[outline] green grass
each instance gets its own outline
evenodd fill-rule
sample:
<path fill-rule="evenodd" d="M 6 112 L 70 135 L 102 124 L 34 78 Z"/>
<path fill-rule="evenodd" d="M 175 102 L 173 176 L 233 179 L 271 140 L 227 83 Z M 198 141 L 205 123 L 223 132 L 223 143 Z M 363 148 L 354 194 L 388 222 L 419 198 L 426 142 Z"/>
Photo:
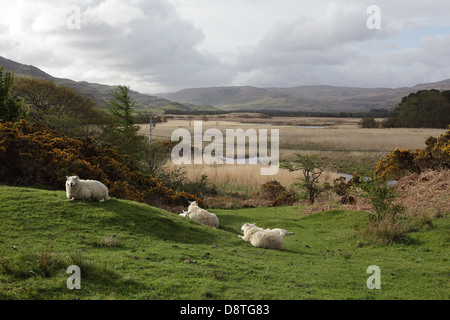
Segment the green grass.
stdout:
<path fill-rule="evenodd" d="M 302 207 L 262 208 L 231 210 L 214 210 L 222 224 L 218 230 L 209 229 L 190 220 L 162 210 L 133 202 L 114 199 L 105 203 L 69 202 L 64 192 L 33 188 L 0 187 L 0 299 L 127 299 L 210 300 L 341 299 L 449 299 L 449 265 L 450 221 L 448 215 L 433 222 L 433 228 L 424 228 L 410 236 L 410 243 L 387 246 L 365 245 L 359 235 L 367 220 L 366 213 L 337 210 L 304 216 Z M 285 238 L 285 251 L 277 251 L 255 248 L 239 239 L 240 227 L 244 222 L 255 222 L 262 227 L 280 227 L 296 233 Z M 81 268 L 81 290 L 67 290 L 67 267 L 75 264 Z M 368 276 L 366 270 L 371 264 L 381 267 L 381 290 L 368 290 L 366 283 Z M 196 263 L 185 263 L 185 258 Z"/>

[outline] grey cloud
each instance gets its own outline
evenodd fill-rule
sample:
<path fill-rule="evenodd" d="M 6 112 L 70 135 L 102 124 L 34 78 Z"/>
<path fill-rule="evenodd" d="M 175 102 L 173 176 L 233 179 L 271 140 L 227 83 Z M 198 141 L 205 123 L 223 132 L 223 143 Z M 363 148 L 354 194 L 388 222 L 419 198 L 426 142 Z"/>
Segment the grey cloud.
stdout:
<path fill-rule="evenodd" d="M 36 65 L 51 74 L 81 80 L 111 84 L 128 84 L 135 90 L 146 92 L 172 91 L 188 87 L 213 86 L 238 84 L 273 87 L 319 84 L 359 86 L 401 86 L 442 79 L 450 77 L 448 52 L 450 48 L 449 36 L 426 36 L 411 48 L 405 49 L 401 42 L 402 32 L 412 27 L 449 25 L 447 16 L 450 9 L 450 2 L 441 0 L 420 3 L 403 0 L 378 0 L 382 15 L 382 30 L 370 30 L 366 28 L 367 4 L 352 0 L 344 0 L 337 3 L 329 1 L 318 1 L 316 10 L 311 10 L 315 5 L 297 0 L 281 0 L 276 4 L 283 10 L 273 15 L 278 17 L 277 21 L 270 20 L 273 3 L 268 0 L 260 0 L 252 7 L 254 1 L 247 1 L 239 7 L 250 10 L 262 5 L 261 17 L 252 21 L 258 25 L 245 25 L 243 11 L 238 16 L 242 19 L 232 29 L 223 24 L 216 33 L 204 32 L 201 18 L 214 8 L 226 8 L 221 23 L 233 23 L 234 10 L 238 9 L 240 1 L 223 2 L 211 0 L 206 8 L 203 1 L 188 1 L 205 11 L 192 21 L 181 17 L 177 6 L 185 0 L 178 0 L 171 3 L 167 0 L 85 0 L 43 1 L 20 0 L 14 1 L 0 0 L 3 12 L 0 24 L 0 55 L 23 63 Z M 78 5 L 82 13 L 80 30 L 71 30 L 65 25 L 68 17 L 66 9 L 71 5 Z M 230 46 L 235 43 L 234 36 L 242 27 L 252 31 L 246 35 L 258 35 L 259 39 L 249 39 L 248 44 L 235 51 Z M 227 52 L 227 64 L 218 57 L 220 53 L 206 50 L 208 43 Z M 295 13 L 281 20 L 288 7 Z M 239 37 L 239 43 L 243 44 L 244 38 Z M 216 38 L 206 39 L 205 34 Z"/>
<path fill-rule="evenodd" d="M 139 90 L 153 91 L 152 86 L 157 85 L 161 88 L 180 89 L 185 87 L 209 85 L 212 79 L 221 83 L 229 81 L 231 77 L 230 69 L 211 53 L 201 51 L 197 48 L 204 40 L 203 32 L 191 23 L 180 18 L 174 6 L 166 1 L 153 0 L 141 1 L 97 0 L 98 1 L 86 1 L 76 3 L 81 10 L 81 30 L 71 30 L 61 23 L 39 33 L 24 34 L 17 47 L 8 49 L 1 46 L 0 52 L 10 52 L 9 58 L 15 58 L 10 54 L 16 49 L 20 49 L 22 62 L 36 65 L 46 70 L 58 72 L 60 67 L 69 75 L 75 72 L 74 67 L 83 69 L 84 74 L 95 73 L 97 82 L 114 83 L 126 80 L 137 83 L 142 79 Z M 20 20 L 23 25 L 22 32 L 28 31 L 38 22 L 35 18 Z M 61 12 L 61 8 L 52 7 L 55 11 Z M 47 10 L 52 8 L 47 1 Z M 111 75 L 118 79 L 110 79 Z M 60 19 L 67 19 L 67 15 Z M 45 6 L 45 1 L 40 5 Z"/>
<path fill-rule="evenodd" d="M 395 87 L 416 84 L 422 82 L 442 80 L 450 75 L 448 54 L 444 53 L 450 49 L 449 36 L 424 37 L 418 47 L 413 49 L 400 49 L 388 41 L 399 34 L 400 20 L 396 20 L 392 5 L 381 6 L 382 12 L 382 30 L 370 30 L 365 26 L 369 15 L 366 11 L 367 7 L 359 4 L 330 4 L 322 14 L 315 16 L 302 16 L 275 24 L 261 41 L 254 46 L 241 50 L 237 65 L 239 72 L 235 79 L 235 84 L 248 84 L 259 86 L 288 86 L 315 84 L 323 84 L 341 86 L 380 87 Z"/>

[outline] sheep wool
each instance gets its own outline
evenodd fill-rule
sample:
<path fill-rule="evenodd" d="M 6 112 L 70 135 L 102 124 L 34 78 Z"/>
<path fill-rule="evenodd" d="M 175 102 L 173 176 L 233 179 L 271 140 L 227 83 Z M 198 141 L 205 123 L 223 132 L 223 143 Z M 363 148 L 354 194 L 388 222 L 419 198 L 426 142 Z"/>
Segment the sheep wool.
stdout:
<path fill-rule="evenodd" d="M 192 201 L 194 202 L 190 202 L 190 206 L 188 207 L 188 211 L 186 217 L 187 217 L 196 221 L 202 224 L 215 229 L 219 227 L 219 220 L 215 214 L 211 213 L 206 210 L 199 207 L 197 201 Z M 184 215 L 186 213 L 184 213 L 180 215 Z"/>
<path fill-rule="evenodd" d="M 244 232 L 244 236 L 238 236 L 251 244 L 255 247 L 278 250 L 283 250 L 284 241 L 282 235 L 278 232 L 273 230 L 260 228 L 253 224 L 246 223 L 240 228 Z"/>
<path fill-rule="evenodd" d="M 292 232 L 287 231 L 287 230 L 277 228 L 275 229 L 270 229 L 273 231 L 277 232 L 281 235 L 283 236 L 290 235 L 294 235 L 294 233 Z"/>
<path fill-rule="evenodd" d="M 102 202 L 110 200 L 108 193 L 108 188 L 102 183 L 98 181 L 94 180 L 83 180 L 76 176 L 67 177 L 66 186 L 66 193 L 67 197 L 72 201 L 76 200 L 91 201 L 98 201 Z"/>

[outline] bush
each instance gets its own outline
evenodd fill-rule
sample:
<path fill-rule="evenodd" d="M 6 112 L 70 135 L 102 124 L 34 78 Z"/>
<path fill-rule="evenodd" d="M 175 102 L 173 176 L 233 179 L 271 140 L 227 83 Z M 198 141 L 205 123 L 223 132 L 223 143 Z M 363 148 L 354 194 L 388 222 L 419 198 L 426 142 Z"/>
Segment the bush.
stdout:
<path fill-rule="evenodd" d="M 405 209 L 403 205 L 394 202 L 398 195 L 394 186 L 389 185 L 387 181 L 377 178 L 373 175 L 366 174 L 366 178 L 361 180 L 359 186 L 361 190 L 361 196 L 367 198 L 373 207 L 373 211 L 369 215 L 369 220 L 365 232 L 365 236 L 372 242 L 380 244 L 391 244 L 403 242 L 407 239 L 407 235 L 411 230 L 404 215 Z"/>
<path fill-rule="evenodd" d="M 413 151 L 407 149 L 401 150 L 397 148 L 393 151 L 389 153 L 387 157 L 382 159 L 378 162 L 375 174 L 379 177 L 386 179 L 388 178 L 397 180 L 406 175 L 412 173 L 420 173 L 429 170 L 433 170 L 450 169 L 450 130 L 438 137 L 430 137 L 425 141 L 426 149 Z"/>
<path fill-rule="evenodd" d="M 271 206 L 275 206 L 273 207 L 280 206 L 291 205 L 297 200 L 295 194 L 291 191 L 285 191 L 281 193 L 272 201 Z"/>
<path fill-rule="evenodd" d="M 271 201 L 271 206 L 275 206 L 292 205 L 296 200 L 296 194 L 292 191 L 288 191 L 285 187 L 281 185 L 281 183 L 275 180 L 272 180 L 261 185 L 261 190 L 260 194 L 263 199 Z"/>
<path fill-rule="evenodd" d="M 177 192 L 163 184 L 150 175 L 140 172 L 136 163 L 128 156 L 119 154 L 112 149 L 96 147 L 90 139 L 72 139 L 41 124 L 34 124 L 21 120 L 17 124 L 7 123 L 0 123 L 0 181 L 15 185 L 24 185 L 41 184 L 63 190 L 67 175 L 77 174 L 83 179 L 93 179 L 102 181 L 109 188 L 111 196 L 156 205 L 164 204 L 169 206 L 186 205 L 188 201 L 197 201 L 202 204 L 202 200 L 186 192 Z"/>
<path fill-rule="evenodd" d="M 352 186 L 352 182 L 351 181 L 347 182 L 345 177 L 340 177 L 334 180 L 334 182 L 333 189 L 337 195 L 341 197 L 341 198 L 338 203 L 345 204 L 352 204 L 352 205 L 356 203 L 356 201 L 354 197 L 350 195 L 350 191 Z"/>
<path fill-rule="evenodd" d="M 378 128 L 380 127 L 380 123 L 378 122 L 373 118 L 363 118 L 359 123 L 359 125 L 363 128 Z"/>
<path fill-rule="evenodd" d="M 285 187 L 281 185 L 281 183 L 275 180 L 272 180 L 261 185 L 261 196 L 266 199 L 269 200 L 273 201 L 274 200 L 282 194 L 288 191 L 286 189 Z"/>
<path fill-rule="evenodd" d="M 387 181 L 378 179 L 372 175 L 367 175 L 368 178 L 362 180 L 359 186 L 362 191 L 361 195 L 369 200 L 370 204 L 375 208 L 369 217 L 369 221 L 377 223 L 387 217 L 395 217 L 402 213 L 404 209 L 402 205 L 394 203 L 394 200 L 399 196 L 394 186 L 389 185 Z"/>

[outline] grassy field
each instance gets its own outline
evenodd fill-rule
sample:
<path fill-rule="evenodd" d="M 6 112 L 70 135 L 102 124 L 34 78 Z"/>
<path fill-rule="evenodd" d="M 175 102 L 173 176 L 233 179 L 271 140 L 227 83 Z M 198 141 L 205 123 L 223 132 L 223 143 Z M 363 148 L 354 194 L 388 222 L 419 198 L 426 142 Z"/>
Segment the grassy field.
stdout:
<path fill-rule="evenodd" d="M 450 299 L 449 267 L 450 220 L 448 214 L 411 235 L 408 243 L 389 246 L 377 246 L 364 243 L 360 235 L 367 221 L 367 213 L 356 211 L 336 210 L 307 215 L 303 206 L 230 210 L 214 210 L 222 223 L 218 230 L 209 229 L 185 218 L 142 204 L 114 199 L 106 203 L 69 202 L 64 192 L 34 188 L 17 188 L 0 186 L 0 299 L 106 299 L 231 300 L 376 299 Z M 283 228 L 296 233 L 285 238 L 285 251 L 274 251 L 255 248 L 239 239 L 240 227 L 244 222 L 256 222 L 260 227 Z M 81 269 L 81 290 L 68 290 L 66 284 L 67 276 L 66 270 L 69 265 L 78 265 Z M 369 276 L 366 271 L 372 264 L 381 268 L 381 290 L 368 290 L 366 283 Z"/>
<path fill-rule="evenodd" d="M 380 159 L 395 148 L 416 150 L 424 148 L 426 139 L 430 136 L 438 136 L 447 130 L 441 129 L 410 129 L 406 128 L 386 129 L 382 128 L 374 129 L 361 129 L 357 123 L 362 119 L 342 118 L 286 118 L 282 117 L 268 118 L 245 114 L 238 115 L 214 116 L 208 117 L 208 121 L 203 121 L 203 131 L 212 128 L 220 129 L 225 134 L 225 129 L 280 129 L 280 160 L 291 160 L 295 158 L 295 153 L 318 155 L 328 172 L 328 180 L 332 180 L 336 173 L 345 173 L 352 174 L 357 167 L 366 170 L 373 170 Z M 223 166 L 213 168 L 207 165 L 199 166 L 188 165 L 187 170 L 191 179 L 197 180 L 205 173 L 216 185 L 231 184 L 237 186 L 254 186 L 263 183 L 267 180 L 259 175 L 241 174 L 243 172 L 253 172 L 253 169 L 243 166 L 235 166 L 231 169 Z M 160 140 L 170 139 L 172 132 L 179 128 L 185 128 L 193 132 L 194 120 L 201 121 L 203 117 L 191 118 L 184 116 L 177 116 L 165 123 L 160 123 L 153 129 L 152 134 L 153 139 Z M 286 187 L 293 183 L 298 176 L 283 172 L 276 178 Z M 140 133 L 148 136 L 149 129 L 147 125 L 141 125 Z M 175 169 L 169 165 L 169 170 Z"/>

